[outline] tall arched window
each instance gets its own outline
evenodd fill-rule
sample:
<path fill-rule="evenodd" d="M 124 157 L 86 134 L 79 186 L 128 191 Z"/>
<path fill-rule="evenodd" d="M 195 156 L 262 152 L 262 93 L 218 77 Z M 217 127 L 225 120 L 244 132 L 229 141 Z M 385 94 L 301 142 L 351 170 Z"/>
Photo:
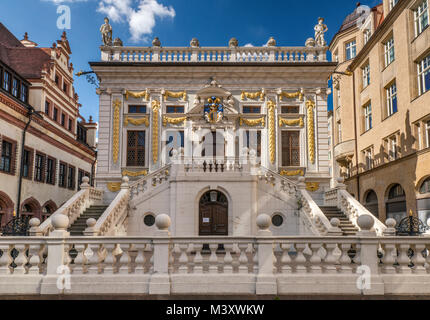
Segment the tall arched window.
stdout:
<path fill-rule="evenodd" d="M 366 209 L 370 211 L 375 217 L 378 217 L 379 216 L 378 205 L 378 200 L 376 192 L 372 190 L 370 190 L 366 193 L 365 200 L 365 205 Z"/>
<path fill-rule="evenodd" d="M 4 226 L 8 221 L 8 216 L 11 217 L 14 209 L 14 205 L 10 198 L 4 193 L 0 191 L 0 228 Z"/>
<path fill-rule="evenodd" d="M 425 223 L 427 222 L 427 221 L 430 217 L 430 196 L 426 196 L 422 197 L 422 196 L 417 200 L 418 215 L 421 221 Z M 428 195 L 430 194 L 430 177 L 427 177 L 421 185 L 419 191 L 421 195 Z"/>
<path fill-rule="evenodd" d="M 406 207 L 406 199 L 404 190 L 400 184 L 395 184 L 389 188 L 386 203 L 386 214 L 387 218 L 394 218 L 399 223 L 402 219 L 407 216 Z"/>

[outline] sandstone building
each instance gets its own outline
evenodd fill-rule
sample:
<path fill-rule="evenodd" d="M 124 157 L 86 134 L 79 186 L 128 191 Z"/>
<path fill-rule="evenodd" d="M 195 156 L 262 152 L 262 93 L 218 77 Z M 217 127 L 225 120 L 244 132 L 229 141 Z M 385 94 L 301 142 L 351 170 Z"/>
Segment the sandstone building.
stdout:
<path fill-rule="evenodd" d="M 412 210 L 424 223 L 430 216 L 430 98 L 428 92 L 430 85 L 430 37 L 428 0 L 415 0 L 393 1 L 385 0 L 381 4 L 367 11 L 362 5 L 348 16 L 330 44 L 333 60 L 339 63 L 333 78 L 333 94 L 334 100 L 333 116 L 334 158 L 334 173 L 345 177 L 348 190 L 376 216 L 383 221 L 387 218 L 394 218 L 398 221 Z"/>

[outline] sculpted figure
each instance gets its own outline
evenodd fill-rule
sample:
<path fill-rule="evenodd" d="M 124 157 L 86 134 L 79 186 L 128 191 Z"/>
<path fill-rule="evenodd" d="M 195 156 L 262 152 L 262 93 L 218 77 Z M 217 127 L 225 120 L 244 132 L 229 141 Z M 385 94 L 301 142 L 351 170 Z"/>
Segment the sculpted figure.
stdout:
<path fill-rule="evenodd" d="M 109 20 L 106 16 L 105 20 L 104 18 L 105 24 L 102 25 L 100 29 L 102 36 L 103 45 L 106 46 L 111 46 L 112 44 L 112 28 L 110 24 L 109 25 Z"/>
<path fill-rule="evenodd" d="M 318 20 L 318 24 L 314 27 L 315 33 L 315 42 L 317 46 L 326 46 L 326 42 L 324 38 L 324 34 L 328 31 L 328 27 L 322 22 L 324 22 L 324 18 L 319 18 Z"/>

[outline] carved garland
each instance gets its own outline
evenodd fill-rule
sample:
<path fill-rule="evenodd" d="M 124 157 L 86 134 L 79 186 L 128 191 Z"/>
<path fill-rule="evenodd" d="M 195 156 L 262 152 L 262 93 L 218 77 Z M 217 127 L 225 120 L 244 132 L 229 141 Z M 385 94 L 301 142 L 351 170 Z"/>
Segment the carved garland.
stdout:
<path fill-rule="evenodd" d="M 280 101 L 283 101 L 283 98 L 291 99 L 298 98 L 301 100 L 299 101 L 303 101 L 304 96 L 302 91 L 301 90 L 293 93 L 283 92 L 285 91 L 280 90 L 278 93 L 280 97 Z"/>
<path fill-rule="evenodd" d="M 152 145 L 153 161 L 155 164 L 158 160 L 158 149 L 159 125 L 159 121 L 158 116 L 159 118 L 160 103 L 158 100 L 154 100 L 153 102 L 152 100 L 152 108 L 153 112 L 152 119 L 152 136 L 153 134 L 152 141 Z"/>
<path fill-rule="evenodd" d="M 279 127 L 281 127 L 285 125 L 288 126 L 297 126 L 304 127 L 304 123 L 303 118 L 295 119 L 290 119 L 280 118 L 279 121 Z"/>
<path fill-rule="evenodd" d="M 175 98 L 180 98 L 184 101 L 188 100 L 187 99 L 187 92 L 185 91 L 176 92 L 165 90 L 163 90 L 162 93 L 163 98 L 166 103 L 168 97 Z"/>
<path fill-rule="evenodd" d="M 129 170 L 123 170 L 122 172 L 122 176 L 135 177 L 141 176 L 145 176 L 149 173 L 147 172 L 149 171 L 145 170 L 137 172 L 127 171 Z"/>
<path fill-rule="evenodd" d="M 270 160 L 273 165 L 275 162 L 276 150 L 276 146 L 275 125 L 275 111 L 276 105 L 274 101 L 270 99 L 267 103 L 268 115 L 268 121 L 269 127 L 268 125 L 269 133 L 269 148 Z"/>
<path fill-rule="evenodd" d="M 255 126 L 260 125 L 264 127 L 265 125 L 265 117 L 263 117 L 256 119 L 248 119 L 240 117 L 239 120 L 240 126 L 243 126 L 244 124 L 248 126 Z"/>
<path fill-rule="evenodd" d="M 296 176 L 301 175 L 299 176 L 304 176 L 304 171 L 302 169 L 298 169 L 300 170 L 290 171 L 282 170 L 280 173 L 281 176 Z"/>
<path fill-rule="evenodd" d="M 119 147 L 119 141 L 120 121 L 120 115 L 121 101 L 117 98 L 114 102 L 114 111 L 113 132 L 113 159 L 114 163 L 118 163 Z"/>
<path fill-rule="evenodd" d="M 308 148 L 309 156 L 311 163 L 315 163 L 315 145 L 314 118 L 314 114 L 315 102 L 312 100 L 308 100 L 306 101 L 307 113 L 308 136 Z"/>
<path fill-rule="evenodd" d="M 166 127 L 168 123 L 169 124 L 172 124 L 177 125 L 182 123 L 186 121 L 187 119 L 187 117 L 173 118 L 165 116 L 163 116 L 163 126 Z"/>
<path fill-rule="evenodd" d="M 259 101 L 264 101 L 265 96 L 266 94 L 264 89 L 260 90 L 262 91 L 254 92 L 255 93 L 247 92 L 243 91 L 241 94 L 241 99 L 242 101 L 246 99 L 246 98 L 251 99 L 255 99 L 259 98 L 261 100 Z"/>
<path fill-rule="evenodd" d="M 134 92 L 126 90 L 125 93 L 125 97 L 127 101 L 129 98 L 129 96 L 136 98 L 142 98 L 142 97 L 146 100 L 144 101 L 149 101 L 150 95 L 149 90 L 147 89 L 144 91 L 138 92 Z"/>
<path fill-rule="evenodd" d="M 146 127 L 149 127 L 149 117 L 147 116 L 142 118 L 136 119 L 135 118 L 131 118 L 127 116 L 124 120 L 124 126 L 128 126 L 129 123 L 134 124 L 132 125 L 138 126 L 144 124 L 145 124 Z"/>

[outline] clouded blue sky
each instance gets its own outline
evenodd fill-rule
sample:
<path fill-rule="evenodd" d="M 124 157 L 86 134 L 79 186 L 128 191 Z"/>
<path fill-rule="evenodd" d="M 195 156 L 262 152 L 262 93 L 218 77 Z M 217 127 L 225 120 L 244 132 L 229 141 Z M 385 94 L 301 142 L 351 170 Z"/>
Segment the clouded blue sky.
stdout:
<path fill-rule="evenodd" d="M 324 17 L 329 28 L 326 38 L 329 42 L 340 26 L 344 18 L 356 8 L 356 0 L 306 1 L 266 0 L 124 0 L 1 0 L 0 21 L 21 40 L 25 32 L 29 32 L 29 39 L 43 46 L 49 46 L 60 37 L 62 30 L 57 29 L 58 5 L 68 5 L 71 10 L 71 29 L 67 31 L 72 50 L 72 61 L 76 70 L 89 70 L 88 61 L 99 61 L 101 38 L 99 30 L 105 16 L 110 16 L 115 38 L 120 37 L 126 45 L 135 45 L 148 46 L 155 36 L 159 37 L 163 46 L 188 46 L 191 38 L 198 37 L 201 46 L 226 46 L 231 37 L 237 37 L 240 45 L 252 44 L 258 46 L 264 45 L 272 35 L 280 46 L 302 46 L 307 38 L 313 36 L 313 28 L 319 16 Z M 75 88 L 80 97 L 80 102 L 83 106 L 81 112 L 86 118 L 90 115 L 98 119 L 98 97 L 95 93 L 95 86 L 89 85 L 83 77 L 75 79 Z M 372 6 L 377 4 L 378 0 L 370 0 L 367 5 Z"/>

